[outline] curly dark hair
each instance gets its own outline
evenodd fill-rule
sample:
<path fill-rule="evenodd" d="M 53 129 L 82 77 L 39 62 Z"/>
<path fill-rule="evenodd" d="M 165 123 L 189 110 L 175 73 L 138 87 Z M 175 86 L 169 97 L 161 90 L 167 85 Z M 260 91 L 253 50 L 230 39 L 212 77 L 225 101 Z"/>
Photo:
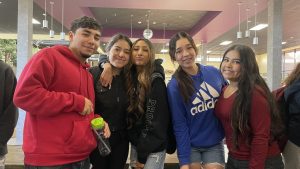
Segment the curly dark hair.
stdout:
<path fill-rule="evenodd" d="M 87 16 L 83 16 L 83 17 L 75 19 L 72 23 L 71 25 L 71 29 L 70 30 L 74 33 L 75 33 L 77 29 L 82 28 L 87 28 L 91 29 L 98 30 L 101 32 L 102 29 L 99 23 L 93 18 Z"/>

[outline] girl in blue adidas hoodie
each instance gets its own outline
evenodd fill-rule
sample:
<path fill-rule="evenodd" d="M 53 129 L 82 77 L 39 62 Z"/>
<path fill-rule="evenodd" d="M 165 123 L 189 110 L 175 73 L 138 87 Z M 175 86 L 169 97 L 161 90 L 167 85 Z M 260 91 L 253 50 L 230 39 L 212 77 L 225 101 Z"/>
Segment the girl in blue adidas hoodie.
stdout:
<path fill-rule="evenodd" d="M 220 169 L 224 169 L 224 148 L 223 144 L 224 132 L 220 122 L 219 122 L 214 113 L 214 107 L 222 88 L 226 83 L 219 70 L 211 66 L 206 66 L 194 63 L 197 55 L 197 48 L 191 36 L 184 32 L 179 32 L 172 37 L 169 43 L 169 51 L 172 61 L 176 61 L 179 65 L 167 87 L 169 104 L 172 114 L 174 133 L 176 137 L 179 162 L 182 169 L 194 169 L 203 167 L 205 169 L 213 168 Z"/>

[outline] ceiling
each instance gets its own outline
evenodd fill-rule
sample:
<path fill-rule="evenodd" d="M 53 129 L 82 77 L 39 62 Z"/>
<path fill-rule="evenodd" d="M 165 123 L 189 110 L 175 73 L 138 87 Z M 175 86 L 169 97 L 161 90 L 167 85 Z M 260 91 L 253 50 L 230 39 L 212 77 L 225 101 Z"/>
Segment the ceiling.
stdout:
<path fill-rule="evenodd" d="M 253 47 L 258 54 L 266 53 L 267 47 L 267 28 L 257 32 L 259 40 L 259 45 L 252 45 L 252 39 L 255 32 L 251 32 L 251 38 L 236 39 L 236 33 L 238 30 L 238 2 L 242 2 L 240 15 L 241 19 L 241 31 L 245 31 L 247 22 L 246 8 L 250 8 L 248 14 L 249 18 L 248 27 L 254 26 L 254 3 L 257 1 L 257 23 L 267 23 L 268 13 L 268 0 L 195 0 L 188 0 L 184 1 L 178 0 L 84 0 L 46 0 L 47 19 L 49 22 L 49 28 L 51 19 L 50 2 L 54 2 L 53 9 L 53 29 L 58 35 L 62 28 L 62 2 L 64 2 L 64 7 L 63 28 L 66 33 L 70 27 L 72 20 L 85 15 L 93 17 L 103 26 L 102 39 L 102 47 L 109 39 L 114 34 L 120 32 L 126 34 L 130 37 L 134 38 L 138 38 L 142 37 L 143 31 L 147 26 L 147 19 L 149 19 L 149 28 L 153 30 L 153 36 L 151 40 L 155 45 L 157 52 L 168 42 L 170 37 L 175 33 L 179 31 L 186 31 L 192 35 L 197 44 L 204 44 L 205 49 L 209 50 L 220 56 L 228 46 L 220 46 L 219 43 L 225 40 L 230 40 L 234 43 L 242 43 Z M 300 17 L 300 0 L 283 0 L 283 41 L 288 42 L 282 47 L 285 48 L 300 45 Z M 15 34 L 17 31 L 17 12 L 18 0 L 0 0 L 0 34 Z M 33 17 L 41 22 L 44 18 L 45 6 L 45 0 L 33 0 Z M 33 34 L 40 34 L 49 35 L 49 29 L 41 28 L 41 25 L 33 25 Z"/>

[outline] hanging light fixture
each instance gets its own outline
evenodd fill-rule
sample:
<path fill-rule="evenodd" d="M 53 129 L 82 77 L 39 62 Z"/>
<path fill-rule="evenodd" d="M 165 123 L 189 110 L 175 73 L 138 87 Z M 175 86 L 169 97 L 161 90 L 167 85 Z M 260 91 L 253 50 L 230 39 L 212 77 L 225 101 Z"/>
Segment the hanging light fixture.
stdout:
<path fill-rule="evenodd" d="M 45 1 L 45 10 L 44 17 L 45 17 L 42 23 L 43 23 L 42 26 L 42 28 L 48 28 L 47 14 L 47 11 L 46 7 L 47 9 L 47 4 L 46 0 Z"/>
<path fill-rule="evenodd" d="M 147 16 L 146 14 L 147 20 L 147 30 L 146 28 L 143 32 L 143 35 L 145 39 L 151 39 L 153 35 L 153 31 L 149 28 L 150 16 L 150 12 L 151 12 L 149 9 L 148 14 Z"/>
<path fill-rule="evenodd" d="M 246 10 L 246 19 L 247 17 L 246 21 L 247 19 L 246 23 L 247 22 L 246 26 L 245 37 L 250 37 L 249 23 L 249 13 L 250 9 L 248 7 Z"/>
<path fill-rule="evenodd" d="M 130 32 L 131 30 L 130 38 L 132 38 L 133 29 L 132 31 L 133 27 L 133 14 L 131 14 L 131 28 Z"/>
<path fill-rule="evenodd" d="M 52 1 L 50 2 L 51 8 L 51 28 L 49 33 L 50 37 L 50 38 L 54 38 L 54 35 L 55 33 L 53 29 L 53 8 L 54 2 Z"/>
<path fill-rule="evenodd" d="M 255 22 L 254 20 L 255 23 L 255 27 L 257 24 L 257 10 L 256 12 L 257 8 L 257 0 L 254 4 L 254 8 L 255 18 Z M 253 40 L 253 45 L 257 45 L 258 43 L 258 38 L 256 32 L 257 32 L 255 29 L 254 34 L 255 34 Z"/>
<path fill-rule="evenodd" d="M 163 46 L 163 47 L 160 52 L 164 54 L 168 52 L 168 50 L 166 48 L 166 44 L 164 41 Z M 163 38 L 165 42 L 165 35 L 166 25 L 168 24 L 164 23 L 163 24 Z"/>
<path fill-rule="evenodd" d="M 65 32 L 63 31 L 64 23 L 63 25 L 64 21 L 63 23 L 64 17 L 64 0 L 62 0 L 62 22 L 61 26 L 62 28 L 61 27 L 62 30 L 60 34 L 60 38 L 61 40 L 65 40 Z"/>
<path fill-rule="evenodd" d="M 238 39 L 242 38 L 242 33 L 240 27 L 241 27 L 240 22 L 241 18 L 240 13 L 241 4 L 243 3 L 239 2 L 238 1 L 239 15 L 239 29 L 237 33 L 237 37 Z"/>

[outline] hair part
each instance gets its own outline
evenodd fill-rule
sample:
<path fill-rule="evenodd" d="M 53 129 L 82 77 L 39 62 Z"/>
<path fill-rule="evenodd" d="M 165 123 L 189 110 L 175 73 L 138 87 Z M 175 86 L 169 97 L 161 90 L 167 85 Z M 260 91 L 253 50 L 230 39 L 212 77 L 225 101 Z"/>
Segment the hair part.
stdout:
<path fill-rule="evenodd" d="M 259 72 L 259 68 L 256 60 L 254 51 L 250 47 L 243 45 L 233 45 L 226 50 L 223 56 L 221 64 L 222 65 L 224 58 L 228 52 L 233 50 L 238 52 L 240 57 L 240 64 L 241 66 L 240 75 L 238 79 L 238 89 L 236 97 L 232 108 L 231 119 L 231 125 L 233 129 L 233 143 L 235 148 L 238 148 L 239 136 L 242 135 L 246 137 L 246 143 L 249 147 L 252 139 L 250 121 L 250 117 L 253 92 L 254 90 L 258 90 L 265 97 L 270 109 L 271 125 L 270 129 L 271 141 L 275 140 L 283 134 L 284 128 L 281 117 L 278 110 L 275 107 L 275 102 L 274 98 L 269 89 L 265 81 L 261 76 Z"/>
<path fill-rule="evenodd" d="M 182 97 L 185 102 L 188 102 L 195 91 L 195 89 L 193 85 L 193 81 L 190 75 L 184 71 L 180 65 L 179 65 L 174 74 L 174 76 L 176 79 L 178 83 L 179 90 Z M 169 42 L 169 53 L 170 57 L 173 62 L 176 61 L 176 42 L 179 40 L 184 38 L 187 39 L 194 49 L 197 55 L 198 51 L 194 41 L 190 35 L 188 33 L 184 32 L 179 32 L 172 36 L 172 37 Z"/>
<path fill-rule="evenodd" d="M 70 30 L 74 33 L 75 33 L 77 29 L 82 28 L 87 28 L 97 30 L 99 30 L 100 33 L 102 29 L 98 22 L 93 18 L 87 16 L 83 16 L 83 17 L 75 19 L 71 24 L 71 28 Z"/>

